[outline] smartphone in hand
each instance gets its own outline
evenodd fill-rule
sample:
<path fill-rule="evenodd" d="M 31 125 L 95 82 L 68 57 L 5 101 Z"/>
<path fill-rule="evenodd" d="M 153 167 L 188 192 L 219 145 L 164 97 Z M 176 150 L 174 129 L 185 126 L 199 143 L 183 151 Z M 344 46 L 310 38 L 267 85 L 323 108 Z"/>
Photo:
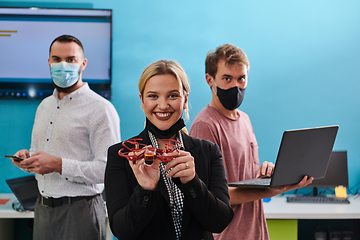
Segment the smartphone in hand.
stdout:
<path fill-rule="evenodd" d="M 5 157 L 13 160 L 19 162 L 23 160 L 22 158 L 16 156 L 10 155 L 5 155 Z"/>

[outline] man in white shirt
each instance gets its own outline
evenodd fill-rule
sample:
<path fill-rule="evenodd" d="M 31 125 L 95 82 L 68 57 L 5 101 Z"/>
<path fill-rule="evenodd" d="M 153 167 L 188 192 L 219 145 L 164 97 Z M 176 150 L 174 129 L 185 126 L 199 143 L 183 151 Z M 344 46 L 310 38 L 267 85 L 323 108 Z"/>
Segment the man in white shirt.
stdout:
<path fill-rule="evenodd" d="M 88 239 L 105 239 L 105 229 L 106 215 L 104 203 L 101 194 L 104 188 L 103 183 L 107 157 L 107 150 L 109 146 L 120 141 L 120 121 L 116 110 L 111 103 L 91 90 L 86 82 L 82 82 L 82 71 L 86 68 L 87 60 L 84 56 L 84 50 L 80 41 L 75 37 L 68 35 L 61 35 L 51 43 L 49 51 L 50 55 L 48 61 L 55 89 L 52 96 L 45 98 L 38 107 L 35 118 L 32 134 L 31 147 L 29 151 L 25 149 L 18 151 L 15 155 L 24 159 L 22 162 L 12 162 L 23 170 L 36 174 L 40 194 L 35 209 L 33 240 L 51 239 Z"/>

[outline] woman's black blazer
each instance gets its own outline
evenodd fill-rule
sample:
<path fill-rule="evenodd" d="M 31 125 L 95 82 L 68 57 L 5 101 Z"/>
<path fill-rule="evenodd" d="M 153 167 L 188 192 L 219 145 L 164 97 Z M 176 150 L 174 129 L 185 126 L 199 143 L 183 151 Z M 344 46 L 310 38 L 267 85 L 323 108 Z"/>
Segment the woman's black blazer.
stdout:
<path fill-rule="evenodd" d="M 124 147 L 120 142 L 108 148 L 108 158 L 105 176 L 105 185 L 106 201 L 112 233 L 120 240 L 131 239 L 164 239 L 168 240 L 175 239 L 175 231 L 170 209 L 168 193 L 164 181 L 160 178 L 157 188 L 153 191 L 142 189 L 138 184 L 127 159 L 119 156 L 118 151 Z M 226 176 L 221 153 L 217 145 L 205 140 L 194 138 L 182 133 L 185 150 L 191 153 L 195 160 L 196 177 L 185 185 L 177 178 L 172 179 L 184 194 L 184 201 L 182 225 L 182 239 L 190 240 L 207 239 L 213 239 L 211 232 L 219 233 L 224 230 L 233 218 L 233 212 L 230 206 Z M 151 145 L 146 129 L 134 138 L 141 138 L 144 144 Z"/>

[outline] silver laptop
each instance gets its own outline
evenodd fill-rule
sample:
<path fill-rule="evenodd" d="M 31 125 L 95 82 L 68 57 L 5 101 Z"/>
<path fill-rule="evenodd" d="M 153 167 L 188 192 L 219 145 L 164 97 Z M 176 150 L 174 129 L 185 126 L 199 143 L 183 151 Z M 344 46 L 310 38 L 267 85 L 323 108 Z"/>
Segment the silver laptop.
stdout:
<path fill-rule="evenodd" d="M 324 178 L 339 126 L 330 126 L 311 128 L 292 130 L 288 130 L 284 132 L 282 138 L 273 174 L 270 178 L 259 178 L 229 183 L 228 184 L 229 186 L 236 187 L 269 188 L 289 185 L 299 183 L 305 175 L 317 179 Z"/>
<path fill-rule="evenodd" d="M 37 181 L 33 175 L 12 179 L 7 179 L 6 182 L 18 200 L 22 207 L 26 210 L 34 211 L 36 200 L 39 194 L 38 192 Z"/>

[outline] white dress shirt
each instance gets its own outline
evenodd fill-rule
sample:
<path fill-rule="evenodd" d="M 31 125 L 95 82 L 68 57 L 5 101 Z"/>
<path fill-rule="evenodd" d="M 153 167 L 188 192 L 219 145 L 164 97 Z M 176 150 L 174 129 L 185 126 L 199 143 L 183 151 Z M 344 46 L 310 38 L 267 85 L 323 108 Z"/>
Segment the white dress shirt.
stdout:
<path fill-rule="evenodd" d="M 58 99 L 58 93 L 55 89 L 53 95 L 46 98 L 39 104 L 36 114 L 32 134 L 30 154 L 40 151 L 42 151 L 53 156 L 62 158 L 62 174 L 55 172 L 47 174 L 36 174 L 40 194 L 44 196 L 56 198 L 66 196 L 85 196 L 94 195 L 102 192 L 104 188 L 104 176 L 107 158 L 107 151 L 108 147 L 115 143 L 120 142 L 120 120 L 116 110 L 111 103 L 90 89 L 87 83 L 81 88 L 65 96 L 62 100 Z"/>

